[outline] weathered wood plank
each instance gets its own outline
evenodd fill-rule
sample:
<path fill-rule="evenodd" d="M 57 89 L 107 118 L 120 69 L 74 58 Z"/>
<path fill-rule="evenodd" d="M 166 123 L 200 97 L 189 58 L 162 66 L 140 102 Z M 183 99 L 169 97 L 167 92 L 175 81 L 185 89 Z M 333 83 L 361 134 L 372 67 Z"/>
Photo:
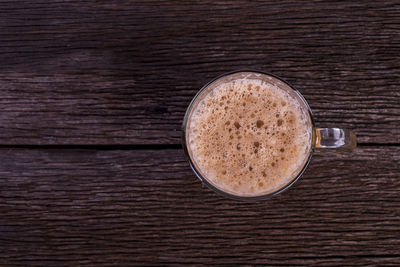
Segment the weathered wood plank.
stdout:
<path fill-rule="evenodd" d="M 193 3 L 177 1 L 39 1 L 0 1 L 0 144 L 176 144 L 180 142 L 180 126 L 185 109 L 198 89 L 216 75 L 236 69 L 250 68 L 273 72 L 287 79 L 305 95 L 314 111 L 317 125 L 353 128 L 358 135 L 360 142 L 379 143 L 399 143 L 400 137 L 400 82 L 400 4 L 395 1 L 306 2 L 294 1 L 262 2 L 251 1 L 204 1 Z"/>
<path fill-rule="evenodd" d="M 121 151 L 105 150 L 57 149 L 27 150 L 23 149 L 0 149 L 0 264 L 4 266 L 49 265 L 53 266 L 92 265 L 176 265 L 180 264 L 245 265 L 311 265 L 334 266 L 350 264 L 357 266 L 389 264 L 393 266 L 399 262 L 400 230 L 400 202 L 398 196 L 400 189 L 400 147 L 365 147 L 348 154 L 315 155 L 309 168 L 302 179 L 292 188 L 277 197 L 263 201 L 247 203 L 223 198 L 202 187 L 186 163 L 181 150 L 127 150 Z"/>

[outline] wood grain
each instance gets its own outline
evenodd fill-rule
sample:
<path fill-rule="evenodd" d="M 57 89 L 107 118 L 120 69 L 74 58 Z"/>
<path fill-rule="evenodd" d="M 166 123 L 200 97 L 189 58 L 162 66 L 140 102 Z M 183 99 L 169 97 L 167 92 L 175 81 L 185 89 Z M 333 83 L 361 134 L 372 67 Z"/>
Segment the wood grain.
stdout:
<path fill-rule="evenodd" d="M 400 202 L 398 196 L 400 188 L 400 147 L 364 147 L 347 154 L 315 155 L 308 170 L 295 186 L 277 197 L 257 202 L 239 202 L 221 197 L 201 185 L 186 163 L 181 150 L 98 150 L 76 149 L 2 149 L 0 155 L 0 265 L 5 266 L 96 266 L 210 264 L 214 266 L 221 265 L 298 265 L 345 266 L 385 265 L 395 266 L 399 261 Z"/>
<path fill-rule="evenodd" d="M 285 78 L 301 91 L 310 103 L 318 126 L 348 127 L 354 130 L 362 143 L 400 143 L 400 104 L 399 100 L 400 62 L 400 4 L 396 1 L 349 1 L 345 2 L 325 1 L 210 1 L 191 2 L 173 1 L 51 1 L 40 0 L 36 1 L 0 1 L 0 144 L 176 144 L 180 143 L 180 127 L 185 109 L 198 89 L 215 76 L 231 70 L 247 68 L 269 71 Z"/>

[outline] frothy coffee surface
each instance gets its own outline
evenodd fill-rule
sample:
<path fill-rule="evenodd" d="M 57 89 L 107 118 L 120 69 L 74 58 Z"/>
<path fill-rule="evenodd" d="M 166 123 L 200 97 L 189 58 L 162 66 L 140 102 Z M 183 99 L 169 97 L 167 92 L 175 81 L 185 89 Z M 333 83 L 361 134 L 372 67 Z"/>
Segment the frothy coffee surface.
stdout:
<path fill-rule="evenodd" d="M 304 108 L 290 95 L 276 86 L 258 79 L 248 79 L 239 79 L 221 84 L 208 93 L 193 109 L 188 128 L 188 140 L 192 158 L 204 178 L 221 190 L 239 196 L 256 196 L 274 192 L 288 183 L 298 174 L 308 157 L 310 146 L 310 125 Z"/>

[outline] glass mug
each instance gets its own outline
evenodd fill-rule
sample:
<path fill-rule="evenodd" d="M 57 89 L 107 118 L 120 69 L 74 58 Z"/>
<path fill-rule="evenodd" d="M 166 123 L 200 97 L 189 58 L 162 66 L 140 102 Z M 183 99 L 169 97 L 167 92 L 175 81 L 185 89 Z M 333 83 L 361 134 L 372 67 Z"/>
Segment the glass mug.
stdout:
<path fill-rule="evenodd" d="M 183 122 L 183 134 L 182 139 L 184 152 L 189 163 L 192 169 L 199 179 L 211 189 L 217 193 L 230 198 L 241 200 L 256 200 L 273 196 L 282 192 L 291 186 L 301 177 L 308 165 L 315 149 L 325 149 L 325 148 L 338 150 L 347 149 L 352 149 L 356 147 L 356 138 L 353 132 L 349 130 L 336 128 L 316 128 L 314 122 L 311 110 L 307 102 L 298 90 L 282 79 L 272 74 L 258 71 L 234 71 L 220 76 L 211 81 L 202 88 L 196 95 L 191 102 L 185 114 Z M 303 159 L 302 163 L 280 187 L 276 188 L 271 192 L 259 195 L 241 195 L 230 192 L 209 179 L 200 169 L 193 156 L 193 152 L 188 142 L 190 138 L 189 135 L 192 115 L 194 110 L 200 102 L 216 88 L 232 81 L 236 81 L 242 79 L 247 79 L 259 81 L 275 86 L 289 95 L 293 101 L 296 101 L 305 114 L 308 128 L 310 134 L 308 142 L 308 150 Z"/>

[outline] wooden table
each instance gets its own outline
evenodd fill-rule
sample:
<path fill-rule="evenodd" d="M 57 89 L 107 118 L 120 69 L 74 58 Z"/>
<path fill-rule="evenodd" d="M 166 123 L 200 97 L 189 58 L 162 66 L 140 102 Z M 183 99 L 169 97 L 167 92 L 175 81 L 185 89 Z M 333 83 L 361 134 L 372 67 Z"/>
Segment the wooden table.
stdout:
<path fill-rule="evenodd" d="M 400 1 L 270 1 L 106 1 L 38 0 L 34 1 L 0 1 L 0 256 L 0 266 L 98 266 L 207 264 L 212 265 L 307 265 L 335 266 L 352 265 L 400 265 Z M 202 186 L 185 161 L 181 147 L 181 124 L 186 107 L 199 88 L 211 79 L 225 72 L 243 68 L 264 70 L 285 78 L 301 91 L 312 107 L 317 126 L 351 128 L 358 136 L 359 146 L 354 152 L 340 154 L 316 154 L 302 179 L 290 190 L 269 200 L 247 203 L 223 198 Z"/>

